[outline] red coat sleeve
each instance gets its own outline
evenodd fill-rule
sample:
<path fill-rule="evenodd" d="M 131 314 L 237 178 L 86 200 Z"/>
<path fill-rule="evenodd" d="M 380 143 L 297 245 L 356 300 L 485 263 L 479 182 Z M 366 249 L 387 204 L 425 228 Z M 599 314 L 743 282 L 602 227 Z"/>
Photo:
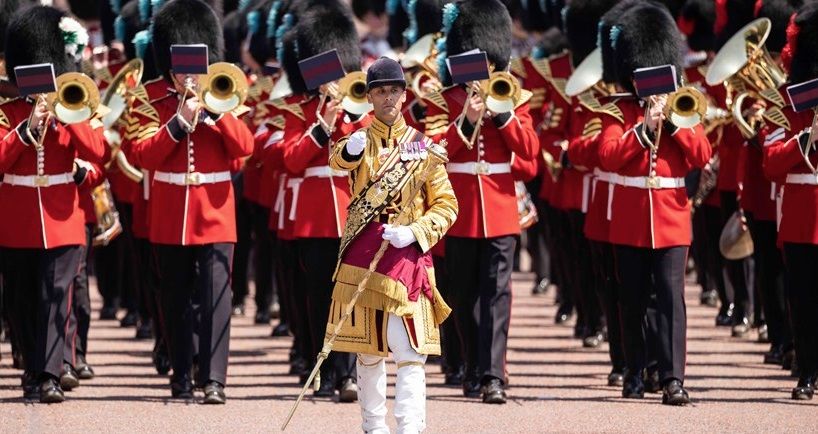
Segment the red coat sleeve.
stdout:
<path fill-rule="evenodd" d="M 76 150 L 79 157 L 91 163 L 102 163 L 106 148 L 101 131 L 94 130 L 91 126 L 89 122 L 82 122 L 65 126 L 71 137 L 70 143 Z"/>
<path fill-rule="evenodd" d="M 20 124 L 9 129 L 0 127 L 0 137 L 3 137 L 0 141 L 0 172 L 7 172 L 10 167 L 14 164 L 24 150 L 29 146 L 18 133 Z"/>
<path fill-rule="evenodd" d="M 769 179 L 776 179 L 784 177 L 796 166 L 804 162 L 804 158 L 799 147 L 797 134 L 791 137 L 782 136 L 782 138 L 766 145 L 763 151 L 763 168 L 765 173 Z"/>
<path fill-rule="evenodd" d="M 702 126 L 697 124 L 694 128 L 682 128 L 678 129 L 671 135 L 675 141 L 679 144 L 681 149 L 690 165 L 697 168 L 701 168 L 705 166 L 712 156 L 712 148 Z"/>
<path fill-rule="evenodd" d="M 165 159 L 170 155 L 174 148 L 179 143 L 170 132 L 168 125 L 171 122 L 177 122 L 174 116 L 159 129 L 157 133 L 140 141 L 133 142 L 131 145 L 131 151 L 129 157 L 133 156 L 136 164 L 143 168 L 150 170 L 157 170 Z"/>
<path fill-rule="evenodd" d="M 253 136 L 246 124 L 237 118 L 232 114 L 228 113 L 220 117 L 216 124 L 222 134 L 222 139 L 226 150 L 229 156 L 235 159 L 247 156 L 253 151 Z"/>
<path fill-rule="evenodd" d="M 639 142 L 636 131 L 632 128 L 625 130 L 624 125 L 610 117 L 606 116 L 603 119 L 603 125 L 599 147 L 599 156 L 602 167 L 607 171 L 611 171 L 616 172 L 634 158 L 647 151 Z"/>

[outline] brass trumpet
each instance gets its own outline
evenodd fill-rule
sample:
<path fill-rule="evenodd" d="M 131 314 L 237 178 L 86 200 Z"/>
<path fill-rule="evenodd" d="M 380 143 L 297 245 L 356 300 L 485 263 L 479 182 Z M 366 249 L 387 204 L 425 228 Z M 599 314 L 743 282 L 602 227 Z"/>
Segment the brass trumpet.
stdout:
<path fill-rule="evenodd" d="M 182 107 L 189 94 L 197 95 L 199 100 L 199 110 L 196 110 L 193 120 L 190 126 L 191 131 L 195 129 L 199 119 L 200 109 L 204 108 L 213 113 L 220 114 L 227 113 L 234 110 L 243 104 L 247 97 L 249 87 L 244 72 L 234 65 L 226 62 L 219 62 L 209 66 L 207 74 L 198 86 L 194 85 L 193 76 L 186 76 L 184 83 L 185 90 L 177 108 L 177 114 L 181 112 Z"/>
<path fill-rule="evenodd" d="M 786 82 L 787 77 L 785 72 L 777 65 L 765 47 L 765 43 L 771 31 L 771 21 L 767 18 L 760 18 L 747 25 L 736 33 L 723 47 L 718 53 L 711 64 L 706 75 L 706 81 L 711 86 L 724 83 L 729 89 L 740 89 L 737 96 L 730 101 L 729 108 L 737 126 L 745 138 L 752 138 L 757 134 L 758 120 L 763 116 L 763 111 L 758 111 L 752 114 L 749 121 L 744 117 L 741 108 L 743 102 L 748 96 L 759 100 L 761 94 L 767 91 L 777 89 Z"/>

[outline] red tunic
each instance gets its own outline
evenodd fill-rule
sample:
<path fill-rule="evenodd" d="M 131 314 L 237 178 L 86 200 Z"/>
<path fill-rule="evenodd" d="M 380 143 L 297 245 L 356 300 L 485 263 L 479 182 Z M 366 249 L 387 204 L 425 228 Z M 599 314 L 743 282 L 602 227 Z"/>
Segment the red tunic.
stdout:
<path fill-rule="evenodd" d="M 589 172 L 598 175 L 591 178 L 590 189 L 584 226 L 584 232 L 587 238 L 595 241 L 608 242 L 609 238 L 610 221 L 608 215 L 609 183 L 604 179 L 608 174 L 602 172 L 599 154 L 600 134 L 576 137 L 568 145 L 568 155 L 570 162 L 574 165 L 584 166 Z M 599 119 L 598 115 L 586 110 L 585 118 L 589 121 L 593 119 Z"/>
<path fill-rule="evenodd" d="M 207 174 L 229 172 L 233 161 L 251 153 L 253 144 L 252 134 L 244 123 L 231 114 L 226 114 L 210 124 L 201 121 L 193 133 L 177 141 L 170 133 L 168 122 L 176 122 L 174 118 L 178 104 L 178 98 L 174 93 L 154 104 L 164 125 L 156 134 L 133 144 L 132 155 L 141 167 L 154 171 L 149 204 L 150 220 L 159 224 L 150 224 L 149 237 L 153 243 L 177 245 L 192 245 L 236 241 L 235 214 L 235 204 L 232 184 L 229 180 L 198 185 L 178 185 L 156 180 L 159 172 L 179 174 L 188 172 L 190 164 L 195 172 Z M 191 148 L 194 152 L 189 156 Z"/>
<path fill-rule="evenodd" d="M 541 77 L 543 81 L 543 100 L 540 111 L 536 114 L 539 120 L 535 125 L 537 129 L 542 151 L 548 153 L 554 161 L 559 162 L 563 149 L 560 144 L 568 138 L 569 118 L 573 106 L 572 101 L 564 92 L 565 83 L 572 73 L 573 68 L 569 52 L 565 52 L 545 59 L 528 62 L 526 68 L 532 71 L 537 83 Z M 539 197 L 548 203 L 564 201 L 558 190 L 576 190 L 577 180 L 576 174 L 560 175 L 555 181 L 547 169 L 545 170 Z M 566 175 L 569 179 L 568 186 L 559 187 L 555 184 L 566 182 Z M 565 209 L 571 209 L 563 204 L 560 205 Z"/>
<path fill-rule="evenodd" d="M 344 171 L 329 177 L 330 170 L 328 164 L 331 151 L 331 143 L 368 125 L 370 121 L 369 115 L 365 115 L 353 122 L 345 112 L 339 111 L 335 125 L 335 130 L 329 142 L 322 143 L 318 136 L 323 135 L 323 130 L 315 129 L 316 112 L 321 98 L 313 98 L 301 105 L 303 117 L 296 116 L 293 112 L 285 112 L 285 122 L 283 154 L 285 168 L 291 173 L 304 173 L 303 182 L 292 190 L 294 195 L 297 191 L 295 219 L 293 234 L 296 238 L 341 238 L 347 215 L 347 208 L 351 200 L 348 176 Z M 315 174 L 322 171 L 327 173 Z"/>
<path fill-rule="evenodd" d="M 0 188 L 0 209 L 4 210 L 0 227 L 0 247 L 48 249 L 69 245 L 85 245 L 84 214 L 80 211 L 77 187 L 73 180 L 67 183 L 42 187 L 33 187 L 9 184 L 7 178 Z M 93 163 L 101 163 L 106 148 L 99 135 L 92 130 L 88 122 L 69 125 L 54 122 L 49 127 L 43 143 L 44 161 L 43 175 L 72 174 L 74 158 L 78 157 Z M 15 99 L 0 105 L 3 116 L 0 125 L 0 171 L 6 175 L 31 176 L 38 174 L 37 153 L 34 146 L 23 140 L 15 128 L 28 119 L 33 106 L 23 99 Z"/>
<path fill-rule="evenodd" d="M 763 164 L 764 172 L 770 179 L 785 180 L 781 209 L 781 218 L 778 237 L 779 242 L 818 244 L 818 185 L 792 182 L 789 176 L 802 174 L 815 176 L 813 170 L 809 168 L 798 144 L 796 133 L 812 125 L 813 111 L 794 113 L 788 106 L 782 110 L 790 122 L 790 131 L 776 127 L 766 135 L 763 152 Z M 818 154 L 813 152 L 809 159 L 813 167 L 818 167 Z"/>
<path fill-rule="evenodd" d="M 646 177 L 652 175 L 652 168 L 658 177 L 682 179 L 691 168 L 704 166 L 711 157 L 711 147 L 700 124 L 692 129 L 681 128 L 674 133 L 664 129 L 655 158 L 655 167 L 651 168 L 652 152 L 642 146 L 637 129 L 642 127 L 644 110 L 634 98 L 616 102 L 624 117 L 624 123 L 608 115 L 603 117 L 602 137 L 599 146 L 600 161 L 604 170 L 628 177 Z M 659 249 L 667 247 L 689 245 L 691 241 L 691 224 L 689 204 L 684 187 L 653 189 L 615 185 L 611 206 L 610 242 L 617 244 Z"/>
<path fill-rule="evenodd" d="M 441 95 L 446 103 L 430 103 L 427 110 L 427 119 L 448 115 L 450 123 L 445 130 L 437 135 L 426 133 L 437 143 L 443 138 L 447 140 L 450 163 L 469 163 L 510 164 L 513 152 L 520 158 L 531 160 L 539 153 L 539 145 L 532 123 L 527 102 L 518 106 L 506 122 L 498 128 L 490 117 L 484 118 L 480 135 L 472 150 L 468 148 L 455 119 L 462 111 L 467 92 L 459 86 L 446 89 Z M 479 174 L 454 173 L 450 172 L 449 177 L 459 204 L 458 218 L 446 234 L 452 236 L 474 238 L 490 238 L 520 233 L 519 218 L 513 177 L 511 173 Z"/>

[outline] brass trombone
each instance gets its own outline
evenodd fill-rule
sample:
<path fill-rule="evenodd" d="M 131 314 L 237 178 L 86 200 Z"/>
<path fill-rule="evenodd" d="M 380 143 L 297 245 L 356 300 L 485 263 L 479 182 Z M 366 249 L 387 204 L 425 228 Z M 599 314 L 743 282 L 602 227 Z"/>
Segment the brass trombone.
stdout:
<path fill-rule="evenodd" d="M 177 107 L 177 114 L 181 112 L 183 105 L 189 94 L 198 95 L 199 106 L 189 127 L 191 132 L 196 129 L 202 107 L 212 113 L 223 114 L 234 110 L 243 104 L 247 97 L 249 87 L 244 72 L 234 65 L 226 62 L 219 62 L 209 66 L 208 73 L 200 82 L 198 86 L 194 85 L 193 76 L 186 76 L 184 82 L 185 91 Z"/>
<path fill-rule="evenodd" d="M 328 83 L 325 89 L 321 94 L 321 98 L 318 106 L 316 110 L 316 115 L 320 122 L 323 122 L 322 111 L 326 103 L 330 100 L 339 101 L 343 109 L 347 112 L 351 114 L 360 116 L 372 110 L 372 105 L 368 102 L 366 94 L 366 74 L 360 70 L 345 74 L 346 75 L 336 82 Z M 330 134 L 334 131 L 335 123 L 334 118 L 331 125 L 325 125 Z"/>
<path fill-rule="evenodd" d="M 469 102 L 474 94 L 478 91 L 484 102 L 484 106 L 481 111 L 471 136 L 466 144 L 468 149 L 472 149 L 475 141 L 478 137 L 482 126 L 483 118 L 488 109 L 493 113 L 504 113 L 513 110 L 521 99 L 522 89 L 518 79 L 508 72 L 502 71 L 500 72 L 492 72 L 488 80 L 484 80 L 470 87 L 466 99 L 457 127 L 460 129 L 466 117 L 466 113 L 469 107 Z"/>
<path fill-rule="evenodd" d="M 92 79 L 84 74 L 76 72 L 69 72 L 56 77 L 56 92 L 40 95 L 38 99 L 45 101 L 49 114 L 36 128 L 40 133 L 35 146 L 42 147 L 47 130 L 47 126 L 51 116 L 55 116 L 59 121 L 65 124 L 74 124 L 89 120 L 97 111 L 100 107 L 100 95 L 98 89 Z M 30 126 L 37 103 L 35 103 L 29 119 Z"/>

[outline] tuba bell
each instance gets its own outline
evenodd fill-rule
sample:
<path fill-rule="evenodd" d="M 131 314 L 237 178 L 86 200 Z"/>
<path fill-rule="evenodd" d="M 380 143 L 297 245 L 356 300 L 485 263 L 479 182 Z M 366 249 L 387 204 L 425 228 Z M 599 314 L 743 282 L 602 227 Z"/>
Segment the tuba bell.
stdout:
<path fill-rule="evenodd" d="M 777 89 L 787 81 L 786 73 L 778 66 L 769 53 L 765 46 L 771 30 L 771 21 L 767 18 L 760 18 L 748 24 L 731 37 L 714 58 L 706 74 L 706 82 L 711 86 L 723 84 L 730 89 L 740 89 L 735 98 L 731 98 L 729 107 L 737 126 L 746 139 L 756 135 L 757 123 L 760 113 L 754 114 L 749 122 L 742 114 L 741 107 L 744 100 L 749 96 L 759 100 L 759 95 L 765 91 Z"/>
<path fill-rule="evenodd" d="M 142 181 L 143 175 L 141 171 L 130 164 L 124 154 L 120 151 L 121 139 L 119 132 L 114 128 L 128 111 L 134 100 L 130 93 L 140 85 L 144 67 L 142 59 L 134 59 L 127 63 L 116 75 L 102 97 L 102 104 L 109 108 L 110 112 L 102 118 L 106 140 L 112 148 L 112 159 L 106 166 L 110 166 L 111 162 L 115 162 L 124 175 L 133 181 L 138 183 Z"/>
<path fill-rule="evenodd" d="M 57 91 L 46 96 L 47 108 L 64 124 L 74 124 L 88 120 L 95 114 L 100 106 L 100 95 L 97 87 L 91 78 L 81 73 L 69 72 L 61 75 L 56 78 Z"/>
<path fill-rule="evenodd" d="M 406 70 L 416 69 L 416 72 L 407 72 L 407 82 L 411 84 L 411 88 L 414 94 L 421 98 L 427 95 L 422 88 L 423 84 L 430 80 L 434 80 L 434 91 L 439 91 L 442 87 L 437 76 L 435 59 L 438 53 L 435 42 L 440 35 L 438 34 L 427 34 L 419 39 L 402 54 L 400 61 L 402 67 Z"/>
<path fill-rule="evenodd" d="M 247 97 L 249 87 L 244 73 L 241 69 L 230 63 L 224 62 L 220 62 L 209 66 L 207 76 L 200 87 L 199 96 L 202 105 L 209 111 L 213 113 L 226 113 L 234 110 L 243 104 Z"/>

